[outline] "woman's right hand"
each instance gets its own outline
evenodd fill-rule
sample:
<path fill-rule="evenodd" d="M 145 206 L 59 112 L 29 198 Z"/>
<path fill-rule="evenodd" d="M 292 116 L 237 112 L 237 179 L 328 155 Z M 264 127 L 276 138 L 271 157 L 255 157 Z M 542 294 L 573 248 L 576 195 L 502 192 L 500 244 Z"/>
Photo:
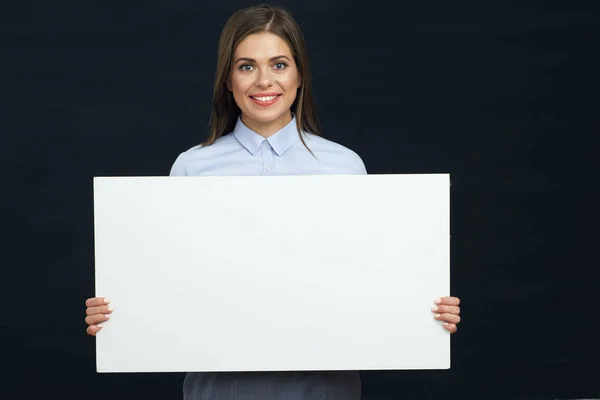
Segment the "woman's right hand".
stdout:
<path fill-rule="evenodd" d="M 86 331 L 88 335 L 94 336 L 103 328 L 101 323 L 108 320 L 113 309 L 109 305 L 110 301 L 107 299 L 102 297 L 88 298 L 85 303 L 86 305 L 86 315 L 85 322 L 89 325 Z"/>

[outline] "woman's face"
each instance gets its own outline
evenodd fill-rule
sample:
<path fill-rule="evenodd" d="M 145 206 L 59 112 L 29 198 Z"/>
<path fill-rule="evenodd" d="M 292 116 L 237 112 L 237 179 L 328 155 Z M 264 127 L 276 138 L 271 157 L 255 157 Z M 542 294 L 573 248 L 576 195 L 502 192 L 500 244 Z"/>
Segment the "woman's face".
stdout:
<path fill-rule="evenodd" d="M 265 137 L 278 131 L 291 121 L 291 112 L 290 108 L 296 98 L 297 90 L 302 83 L 290 49 L 286 42 L 275 34 L 264 32 L 250 35 L 241 42 L 234 51 L 228 88 L 233 94 L 234 99 L 241 110 L 241 118 L 245 125 Z"/>

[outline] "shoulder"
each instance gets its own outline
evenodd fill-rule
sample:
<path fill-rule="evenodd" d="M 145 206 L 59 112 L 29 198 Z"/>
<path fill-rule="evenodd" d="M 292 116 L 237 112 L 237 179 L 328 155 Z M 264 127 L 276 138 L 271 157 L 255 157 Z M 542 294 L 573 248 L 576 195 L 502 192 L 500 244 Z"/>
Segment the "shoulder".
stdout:
<path fill-rule="evenodd" d="M 346 163 L 347 161 L 348 169 L 348 173 L 353 174 L 366 174 L 367 172 L 363 160 L 356 152 L 345 146 L 322 137 L 312 134 L 305 134 L 305 141 L 307 145 L 315 154 L 316 158 L 325 157 L 330 157 L 343 158 Z"/>
<path fill-rule="evenodd" d="M 196 145 L 179 154 L 171 167 L 170 176 L 189 176 L 189 168 L 191 164 L 196 164 L 199 162 L 208 162 L 223 151 L 223 147 L 227 147 L 231 142 L 231 133 L 218 139 L 211 146 L 206 146 L 202 144 Z"/>

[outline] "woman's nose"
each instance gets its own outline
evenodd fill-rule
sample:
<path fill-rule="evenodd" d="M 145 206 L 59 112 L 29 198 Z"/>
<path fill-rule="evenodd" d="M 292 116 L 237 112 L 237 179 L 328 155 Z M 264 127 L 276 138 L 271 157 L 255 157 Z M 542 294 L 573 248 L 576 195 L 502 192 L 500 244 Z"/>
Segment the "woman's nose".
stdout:
<path fill-rule="evenodd" d="M 256 86 L 261 87 L 267 87 L 272 85 L 273 83 L 273 78 L 269 70 L 259 70 L 259 72 L 257 75 Z"/>

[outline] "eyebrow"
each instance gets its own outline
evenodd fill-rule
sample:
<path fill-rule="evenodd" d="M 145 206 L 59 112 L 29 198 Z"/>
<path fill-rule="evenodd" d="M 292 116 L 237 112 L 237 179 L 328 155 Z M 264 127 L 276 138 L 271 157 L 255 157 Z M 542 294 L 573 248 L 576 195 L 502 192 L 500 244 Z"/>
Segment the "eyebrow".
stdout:
<path fill-rule="evenodd" d="M 252 58 L 245 57 L 241 57 L 235 61 L 235 65 L 236 64 L 241 61 L 245 61 L 249 62 L 256 63 L 256 60 Z M 276 60 L 284 58 L 288 60 L 289 61 L 291 61 L 287 56 L 283 55 L 277 55 L 279 56 L 272 57 L 268 60 L 271 62 L 275 61 Z"/>

